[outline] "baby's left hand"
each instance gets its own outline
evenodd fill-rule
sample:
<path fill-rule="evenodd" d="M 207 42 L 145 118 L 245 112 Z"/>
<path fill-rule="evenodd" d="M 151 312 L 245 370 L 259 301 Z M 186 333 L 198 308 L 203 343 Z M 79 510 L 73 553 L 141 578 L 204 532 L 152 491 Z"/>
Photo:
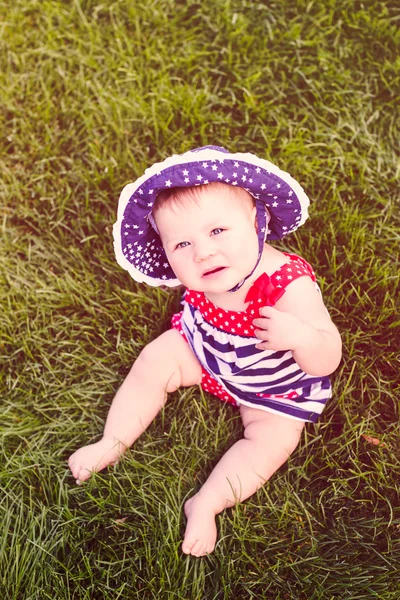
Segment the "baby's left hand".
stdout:
<path fill-rule="evenodd" d="M 258 339 L 263 341 L 255 347 L 261 350 L 271 350 L 275 351 L 288 350 L 294 351 L 301 344 L 304 331 L 304 323 L 291 313 L 280 311 L 273 307 L 266 306 L 260 309 L 260 313 L 261 317 L 254 320 L 253 324 L 256 329 L 255 334 Z"/>

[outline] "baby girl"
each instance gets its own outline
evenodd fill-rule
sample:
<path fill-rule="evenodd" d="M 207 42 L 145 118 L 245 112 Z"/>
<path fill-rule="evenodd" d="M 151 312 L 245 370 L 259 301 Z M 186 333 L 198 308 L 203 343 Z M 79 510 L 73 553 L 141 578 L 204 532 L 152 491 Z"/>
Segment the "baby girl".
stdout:
<path fill-rule="evenodd" d="M 143 349 L 112 402 L 101 441 L 78 449 L 69 459 L 69 467 L 78 483 L 88 479 L 92 473 L 116 462 L 149 425 L 166 402 L 167 394 L 183 386 L 201 385 L 204 390 L 239 408 L 244 428 L 243 437 L 224 454 L 200 490 L 184 506 L 187 523 L 182 548 L 183 553 L 201 556 L 213 551 L 217 536 L 215 517 L 226 508 L 244 500 L 256 492 L 287 459 L 297 446 L 305 421 L 317 421 L 331 395 L 329 376 L 337 367 L 341 358 L 340 336 L 325 307 L 312 268 L 303 258 L 275 249 L 268 241 L 282 238 L 303 224 L 307 217 L 308 198 L 298 183 L 289 175 L 270 163 L 251 154 L 231 153 L 220 147 L 209 146 L 174 156 L 153 166 L 136 182 L 125 187 L 120 198 L 118 220 L 114 227 L 115 248 L 118 262 L 136 280 L 154 286 L 185 286 L 183 311 L 172 318 L 172 327 Z"/>

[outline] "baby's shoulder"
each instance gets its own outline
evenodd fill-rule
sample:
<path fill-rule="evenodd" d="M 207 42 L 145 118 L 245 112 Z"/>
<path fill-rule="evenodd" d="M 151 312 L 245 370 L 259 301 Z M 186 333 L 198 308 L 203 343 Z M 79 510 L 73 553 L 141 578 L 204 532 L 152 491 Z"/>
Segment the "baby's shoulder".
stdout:
<path fill-rule="evenodd" d="M 286 282 L 286 285 L 296 280 L 305 276 L 310 279 L 315 283 L 316 277 L 312 266 L 303 258 L 295 254 L 286 252 L 282 252 L 270 246 L 268 246 L 263 255 L 263 270 L 276 284 L 279 279 L 279 284 Z"/>
<path fill-rule="evenodd" d="M 265 244 L 261 261 L 261 265 L 263 270 L 267 275 L 271 276 L 277 271 L 284 265 L 290 263 L 290 257 L 285 253 L 269 245 L 270 244 Z"/>

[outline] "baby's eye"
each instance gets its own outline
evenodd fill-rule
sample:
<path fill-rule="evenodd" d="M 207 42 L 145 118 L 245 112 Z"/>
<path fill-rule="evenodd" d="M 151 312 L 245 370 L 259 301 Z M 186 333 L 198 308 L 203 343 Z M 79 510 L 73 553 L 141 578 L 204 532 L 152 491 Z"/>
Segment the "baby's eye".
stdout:
<path fill-rule="evenodd" d="M 222 232 L 224 230 L 221 228 L 216 228 L 214 229 L 213 229 L 211 233 L 213 234 L 211 235 L 216 235 Z"/>
<path fill-rule="evenodd" d="M 175 249 L 182 248 L 183 248 L 189 245 L 189 242 L 185 241 L 183 242 L 181 242 L 176 245 Z"/>

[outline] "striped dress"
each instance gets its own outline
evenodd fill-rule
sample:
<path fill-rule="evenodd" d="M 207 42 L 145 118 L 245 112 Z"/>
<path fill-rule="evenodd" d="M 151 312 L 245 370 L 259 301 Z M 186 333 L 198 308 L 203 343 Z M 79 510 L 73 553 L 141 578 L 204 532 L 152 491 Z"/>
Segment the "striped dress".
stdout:
<path fill-rule="evenodd" d="M 260 306 L 273 306 L 284 293 L 286 286 L 299 277 L 308 276 L 316 283 L 315 275 L 310 265 L 302 258 L 292 254 L 285 253 L 290 262 L 283 265 L 270 277 L 264 274 L 253 284 L 246 299 L 249 303 L 245 311 L 232 311 L 219 308 L 207 299 L 203 293 L 189 290 L 185 294 L 183 311 L 173 316 L 172 327 L 178 330 L 186 339 L 202 366 L 203 374 L 201 384 L 204 390 L 215 395 L 224 401 L 238 406 L 242 404 L 298 420 L 316 422 L 331 394 L 331 385 L 328 377 L 315 377 L 302 371 L 294 359 L 291 351 L 258 350 L 255 346 L 259 341 L 255 336 L 252 322 L 258 315 Z"/>

